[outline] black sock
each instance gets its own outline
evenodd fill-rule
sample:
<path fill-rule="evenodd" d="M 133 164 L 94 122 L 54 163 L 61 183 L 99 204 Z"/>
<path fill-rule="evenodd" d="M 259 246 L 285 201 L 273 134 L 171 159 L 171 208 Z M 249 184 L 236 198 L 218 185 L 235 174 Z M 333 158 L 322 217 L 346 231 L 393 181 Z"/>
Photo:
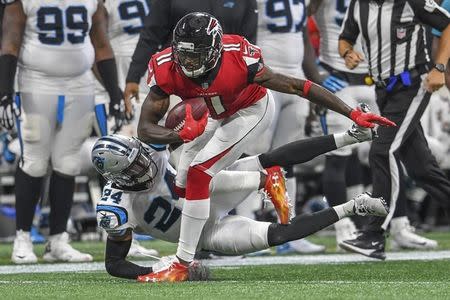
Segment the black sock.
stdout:
<path fill-rule="evenodd" d="M 16 202 L 15 200 L 16 218 L 16 230 L 30 231 L 36 207 L 41 195 L 42 181 L 44 177 L 33 177 L 27 174 L 19 167 L 17 167 L 15 177 L 15 194 Z"/>
<path fill-rule="evenodd" d="M 346 180 L 345 176 L 346 172 L 346 167 L 348 159 L 348 156 L 340 156 L 334 155 L 332 156 L 326 156 L 325 168 L 322 177 L 323 191 L 326 198 L 330 206 L 335 206 L 347 202 Z"/>
<path fill-rule="evenodd" d="M 310 214 L 304 214 L 297 216 L 293 219 L 292 219 L 290 224 L 284 224 L 274 223 L 269 226 L 268 231 L 268 243 L 270 247 L 283 244 L 287 242 L 300 239 L 308 236 L 328 226 L 333 224 L 339 220 L 338 216 L 333 208 L 328 208 L 318 212 Z"/>
<path fill-rule="evenodd" d="M 75 184 L 75 179 L 73 176 L 69 176 L 63 175 L 57 172 L 53 171 L 51 176 L 50 183 L 49 194 L 50 210 L 49 221 L 50 231 L 50 235 L 60 234 L 66 230 L 67 223 L 70 213 L 73 201 L 74 190 Z"/>
<path fill-rule="evenodd" d="M 262 154 L 258 156 L 260 163 L 263 168 L 271 167 L 277 165 L 284 167 L 286 167 L 309 161 L 319 155 L 337 149 L 333 135 L 328 135 L 326 136 L 314 137 L 289 143 L 271 151 Z"/>

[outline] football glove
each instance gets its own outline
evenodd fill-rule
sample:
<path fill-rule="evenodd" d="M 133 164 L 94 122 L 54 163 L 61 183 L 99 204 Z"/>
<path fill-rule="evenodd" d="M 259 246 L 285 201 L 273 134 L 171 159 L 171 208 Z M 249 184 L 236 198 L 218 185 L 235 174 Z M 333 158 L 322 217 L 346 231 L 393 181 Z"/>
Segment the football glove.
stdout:
<path fill-rule="evenodd" d="M 184 125 L 182 129 L 180 130 L 179 135 L 180 137 L 185 143 L 193 140 L 202 134 L 205 130 L 208 120 L 208 116 L 209 114 L 207 110 L 199 120 L 195 120 L 192 115 L 192 108 L 190 104 L 186 104 L 186 113 Z"/>
<path fill-rule="evenodd" d="M 21 114 L 21 109 L 16 104 L 13 99 L 13 94 L 11 93 L 0 94 L 0 125 L 7 129 L 8 130 L 10 130 L 14 128 L 15 118 L 19 118 Z"/>
<path fill-rule="evenodd" d="M 369 112 L 365 112 L 358 106 L 357 108 L 352 110 L 350 114 L 350 118 L 359 126 L 373 128 L 376 124 L 386 126 L 396 126 L 396 124 L 388 119 L 377 114 L 376 114 Z"/>
<path fill-rule="evenodd" d="M 120 99 L 120 101 L 111 101 L 109 108 L 109 117 L 115 118 L 114 119 L 114 124 L 111 130 L 114 134 L 121 130 L 122 126 L 126 123 L 127 118 L 126 117 L 125 110 L 125 106 L 124 99 Z"/>
<path fill-rule="evenodd" d="M 325 88 L 329 90 L 330 92 L 335 93 L 339 91 L 348 86 L 348 84 L 347 82 L 336 77 L 332 75 L 329 75 L 329 76 L 325 78 L 321 85 Z"/>

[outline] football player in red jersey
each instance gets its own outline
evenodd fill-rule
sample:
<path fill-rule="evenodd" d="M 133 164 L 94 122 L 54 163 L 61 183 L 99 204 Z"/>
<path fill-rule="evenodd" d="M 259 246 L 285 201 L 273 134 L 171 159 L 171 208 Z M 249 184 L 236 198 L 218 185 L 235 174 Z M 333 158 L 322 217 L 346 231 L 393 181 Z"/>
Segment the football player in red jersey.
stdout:
<path fill-rule="evenodd" d="M 221 27 L 217 19 L 206 13 L 197 13 L 186 14 L 178 23 L 174 30 L 172 46 L 153 56 L 149 64 L 149 73 L 148 84 L 151 90 L 143 104 L 138 129 L 138 137 L 146 143 L 161 144 L 184 143 L 179 165 L 176 183 L 180 196 L 186 199 L 183 207 L 179 242 L 175 260 L 169 268 L 154 273 L 151 281 L 166 281 L 173 277 L 187 278 L 176 274 L 187 272 L 186 266 L 193 260 L 201 233 L 210 211 L 209 184 L 212 178 L 221 170 L 226 168 L 239 158 L 249 143 L 257 142 L 257 138 L 270 124 L 273 112 L 273 99 L 268 89 L 297 95 L 351 118 L 360 126 L 373 127 L 375 123 L 390 126 L 396 125 L 384 117 L 351 108 L 334 95 L 323 88 L 307 80 L 298 79 L 273 72 L 269 67 L 264 65 L 261 50 L 241 36 L 233 35 L 223 35 Z M 205 116 L 198 122 L 186 122 L 180 133 L 157 125 L 169 107 L 171 93 L 185 99 L 203 96 L 210 114 L 206 127 Z"/>

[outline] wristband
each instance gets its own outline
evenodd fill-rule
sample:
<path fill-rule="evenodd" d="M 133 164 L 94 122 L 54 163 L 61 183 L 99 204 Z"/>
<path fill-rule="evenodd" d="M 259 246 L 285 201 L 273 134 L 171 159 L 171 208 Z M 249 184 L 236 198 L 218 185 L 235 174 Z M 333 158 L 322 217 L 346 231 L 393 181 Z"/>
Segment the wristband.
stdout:
<path fill-rule="evenodd" d="M 18 59 L 15 55 L 7 54 L 0 56 L 0 93 L 5 93 L 12 94 L 14 90 L 14 83 L 17 66 Z"/>
<path fill-rule="evenodd" d="M 312 85 L 312 82 L 310 80 L 306 80 L 304 83 L 303 88 L 303 95 L 304 97 L 308 96 L 310 90 Z"/>

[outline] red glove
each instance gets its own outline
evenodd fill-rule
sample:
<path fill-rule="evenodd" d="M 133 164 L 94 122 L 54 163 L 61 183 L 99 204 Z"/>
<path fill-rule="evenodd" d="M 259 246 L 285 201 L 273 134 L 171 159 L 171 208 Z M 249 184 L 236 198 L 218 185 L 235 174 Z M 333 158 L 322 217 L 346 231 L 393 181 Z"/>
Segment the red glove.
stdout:
<path fill-rule="evenodd" d="M 350 114 L 350 118 L 358 125 L 364 127 L 373 128 L 376 124 L 386 126 L 396 126 L 396 124 L 388 119 L 379 115 L 372 113 L 368 112 L 368 113 L 361 111 L 361 110 L 358 106 L 356 109 L 352 110 Z"/>
<path fill-rule="evenodd" d="M 192 115 L 192 108 L 190 104 L 186 104 L 186 112 L 185 121 L 184 125 L 182 129 L 179 133 L 180 138 L 182 138 L 184 142 L 189 142 L 193 140 L 199 136 L 203 133 L 206 127 L 208 120 L 208 111 L 206 111 L 204 115 L 199 120 L 195 120 Z"/>

